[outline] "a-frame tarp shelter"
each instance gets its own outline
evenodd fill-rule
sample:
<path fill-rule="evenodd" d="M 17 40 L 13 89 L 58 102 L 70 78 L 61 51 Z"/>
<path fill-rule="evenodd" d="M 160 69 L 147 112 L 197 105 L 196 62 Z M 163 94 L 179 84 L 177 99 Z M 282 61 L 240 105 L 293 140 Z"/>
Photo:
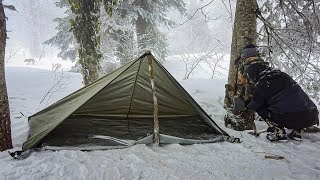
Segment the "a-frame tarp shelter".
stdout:
<path fill-rule="evenodd" d="M 158 103 L 158 115 L 160 131 L 160 143 L 175 143 L 186 144 L 208 142 L 214 142 L 223 140 L 223 135 L 227 135 L 208 115 L 187 92 L 154 57 L 150 53 L 146 53 L 139 58 L 125 65 L 111 73 L 86 86 L 64 98 L 30 117 L 29 122 L 30 130 L 28 139 L 23 146 L 23 150 L 30 149 L 40 145 L 56 149 L 81 149 L 85 150 L 96 149 L 105 149 L 119 147 L 124 147 L 139 143 L 152 143 L 153 127 L 153 101 L 151 85 L 148 73 L 148 58 L 152 58 L 154 71 L 154 77 Z"/>

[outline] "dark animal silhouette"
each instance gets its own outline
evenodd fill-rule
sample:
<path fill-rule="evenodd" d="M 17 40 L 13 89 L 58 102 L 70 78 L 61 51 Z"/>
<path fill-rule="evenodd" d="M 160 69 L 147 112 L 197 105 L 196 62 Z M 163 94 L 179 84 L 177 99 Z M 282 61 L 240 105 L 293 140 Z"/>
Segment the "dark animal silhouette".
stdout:
<path fill-rule="evenodd" d="M 33 58 L 29 58 L 31 59 L 26 59 L 23 61 L 27 63 L 27 65 L 32 65 L 30 64 L 34 65 L 35 61 Z"/>

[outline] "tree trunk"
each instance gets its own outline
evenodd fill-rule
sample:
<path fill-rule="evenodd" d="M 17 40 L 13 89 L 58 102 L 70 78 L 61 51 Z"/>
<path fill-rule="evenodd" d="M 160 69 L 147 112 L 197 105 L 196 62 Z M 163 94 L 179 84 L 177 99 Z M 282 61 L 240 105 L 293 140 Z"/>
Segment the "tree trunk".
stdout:
<path fill-rule="evenodd" d="M 94 56 L 92 57 L 91 55 L 87 55 L 87 57 L 86 58 L 82 57 L 79 62 L 81 66 L 81 73 L 83 77 L 83 84 L 86 85 L 87 85 L 96 80 L 99 78 L 99 66 L 98 59 L 94 58 Z"/>
<path fill-rule="evenodd" d="M 257 0 L 238 0 L 237 2 L 233 33 L 232 40 L 231 55 L 229 69 L 228 83 L 226 87 L 225 106 L 229 112 L 225 117 L 225 122 L 226 126 L 232 125 L 231 126 L 233 129 L 240 130 L 252 129 L 254 122 L 254 113 L 250 112 L 236 112 L 232 111 L 232 99 L 236 95 L 237 81 L 236 83 L 237 75 L 237 71 L 235 67 L 235 60 L 240 54 L 243 47 L 251 43 L 256 44 L 256 15 L 255 11 L 257 7 Z"/>
<path fill-rule="evenodd" d="M 82 67 L 81 72 L 83 76 L 83 83 L 85 86 L 99 78 L 99 62 L 102 58 L 102 55 L 100 51 L 100 34 L 99 36 L 100 26 L 99 22 L 100 14 L 100 10 L 101 2 L 97 1 L 77 0 L 68 0 L 72 11 L 75 16 L 75 18 L 70 21 L 73 32 L 79 46 L 78 52 L 79 56 L 79 63 Z"/>
<path fill-rule="evenodd" d="M 0 27 L 1 25 L 0 34 L 0 86 L 0 151 L 4 151 L 12 148 L 11 132 L 10 117 L 9 105 L 7 91 L 5 79 L 5 50 L 7 34 L 6 33 L 6 22 L 4 10 L 2 0 L 0 0 Z"/>

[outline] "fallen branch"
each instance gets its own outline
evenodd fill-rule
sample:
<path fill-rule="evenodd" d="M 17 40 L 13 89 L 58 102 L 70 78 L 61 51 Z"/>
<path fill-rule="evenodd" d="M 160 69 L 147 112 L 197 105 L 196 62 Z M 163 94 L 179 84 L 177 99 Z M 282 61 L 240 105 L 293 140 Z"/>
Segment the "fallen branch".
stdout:
<path fill-rule="evenodd" d="M 258 153 L 262 153 L 267 155 L 263 156 L 266 158 L 264 159 L 271 159 L 280 160 L 284 159 L 288 162 L 290 162 L 286 159 L 285 158 L 285 157 L 278 155 L 265 152 L 257 152 L 253 151 L 251 152 Z"/>
<path fill-rule="evenodd" d="M 265 159 L 273 159 L 277 160 L 286 159 L 282 156 L 276 155 L 269 154 L 271 155 L 265 155 Z"/>

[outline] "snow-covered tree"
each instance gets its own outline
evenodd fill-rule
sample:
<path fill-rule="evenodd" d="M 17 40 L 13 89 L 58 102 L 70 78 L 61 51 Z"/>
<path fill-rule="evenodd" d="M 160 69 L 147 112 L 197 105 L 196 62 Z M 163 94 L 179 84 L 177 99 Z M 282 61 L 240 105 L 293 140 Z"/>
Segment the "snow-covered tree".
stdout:
<path fill-rule="evenodd" d="M 240 96 L 237 92 L 238 86 L 237 77 L 238 79 L 238 73 L 235 67 L 235 59 L 239 56 L 241 51 L 243 47 L 251 43 L 256 44 L 257 34 L 256 32 L 257 26 L 256 14 L 257 2 L 256 0 L 237 0 L 237 1 L 232 39 L 231 54 L 228 79 L 228 84 L 226 92 L 225 101 L 225 107 L 230 111 L 225 117 L 225 121 L 226 125 L 231 125 L 233 129 L 240 130 L 252 129 L 254 122 L 254 113 L 246 111 L 245 112 L 233 111 L 230 110 L 232 106 L 232 98 L 235 96 Z M 243 91 L 247 91 L 246 87 Z"/>
<path fill-rule="evenodd" d="M 9 2 L 17 5 L 15 6 L 20 13 L 14 14 L 14 19 L 16 23 L 13 27 L 14 29 L 7 29 L 15 32 L 10 33 L 14 36 L 15 40 L 21 41 L 21 45 L 28 49 L 28 52 L 26 58 L 33 58 L 37 59 L 42 57 L 39 56 L 43 56 L 45 49 L 44 43 L 45 39 L 49 38 L 54 28 L 54 23 L 49 23 L 52 17 L 59 13 L 55 7 L 50 5 L 47 0 L 27 0 L 21 1 L 17 0 L 13 0 Z M 15 29 L 21 27 L 27 27 L 23 29 Z"/>
<path fill-rule="evenodd" d="M 106 61 L 110 62 L 114 60 L 118 61 L 122 65 L 131 60 L 137 56 L 137 48 L 135 30 L 134 24 L 135 20 L 134 14 L 129 12 L 127 8 L 128 5 L 124 4 L 124 2 L 120 2 L 114 10 L 111 18 L 105 13 L 101 15 L 101 25 L 102 41 L 102 45 L 101 49 L 104 54 Z"/>
<path fill-rule="evenodd" d="M 69 60 L 73 62 L 76 61 L 77 55 L 78 46 L 77 46 L 75 38 L 71 30 L 70 20 L 73 16 L 69 9 L 65 11 L 66 17 L 59 18 L 55 18 L 54 21 L 58 23 L 58 26 L 56 28 L 59 32 L 54 36 L 46 41 L 44 43 L 48 45 L 56 46 L 60 51 L 57 56 L 63 59 L 64 60 Z"/>
<path fill-rule="evenodd" d="M 238 0 L 236 13 L 230 64 L 228 86 L 228 90 L 226 94 L 226 107 L 230 107 L 230 95 L 233 96 L 235 80 L 237 75 L 234 71 L 234 60 L 239 56 L 241 48 L 250 43 L 258 42 L 259 46 L 264 47 L 262 55 L 266 60 L 270 61 L 273 66 L 285 71 L 292 76 L 304 87 L 307 92 L 315 98 L 319 97 L 319 76 L 320 71 L 319 66 L 320 23 L 319 19 L 320 9 L 320 2 L 312 0 L 305 1 L 293 0 L 283 0 L 279 1 L 273 0 L 268 0 L 261 2 L 260 7 L 255 0 Z M 252 121 L 252 117 L 248 111 L 240 114 L 242 118 L 242 122 L 247 122 L 245 126 L 250 128 Z M 262 25 L 258 32 L 256 30 L 256 17 L 259 19 Z M 239 124 L 239 120 L 235 123 Z M 244 18 L 247 17 L 251 19 Z"/>
<path fill-rule="evenodd" d="M 112 41 L 115 46 L 113 53 L 120 60 L 122 64 L 142 53 L 147 50 L 151 50 L 158 59 L 163 60 L 167 53 L 167 45 L 166 38 L 159 28 L 160 26 L 164 26 L 168 28 L 172 27 L 174 25 L 174 21 L 170 20 L 165 13 L 171 9 L 176 9 L 181 13 L 185 13 L 185 5 L 182 0 L 176 1 L 169 1 L 165 0 L 159 1 L 153 1 L 149 0 L 145 1 L 137 0 L 131 0 L 119 2 L 116 8 L 115 8 L 113 16 L 108 20 L 102 16 L 102 31 L 107 38 L 102 38 L 109 43 L 102 43 L 108 46 Z"/>
<path fill-rule="evenodd" d="M 75 62 L 78 56 L 77 52 L 78 48 L 75 37 L 74 36 L 71 30 L 71 27 L 70 20 L 74 18 L 74 15 L 72 14 L 68 0 L 59 0 L 53 4 L 62 9 L 65 9 L 64 13 L 65 17 L 56 17 L 53 21 L 57 23 L 58 25 L 54 28 L 57 30 L 57 34 L 56 34 L 52 37 L 44 42 L 44 44 L 54 46 L 61 50 L 60 51 L 57 56 L 63 59 L 64 60 L 71 60 L 69 61 Z"/>
<path fill-rule="evenodd" d="M 261 45 L 266 46 L 264 56 L 274 66 L 284 71 L 293 76 L 296 81 L 299 82 L 310 95 L 318 101 L 320 96 L 320 70 L 319 66 L 320 62 L 320 2 L 312 0 L 305 1 L 297 0 L 283 0 L 279 1 L 271 0 L 266 0 L 261 5 L 258 12 L 258 17 L 262 23 L 259 33 L 258 43 Z"/>
<path fill-rule="evenodd" d="M 9 104 L 7 92 L 5 76 L 5 49 L 7 36 L 6 23 L 6 18 L 4 10 L 4 6 L 2 0 L 0 0 L 0 115 L 0 151 L 3 151 L 12 148 L 11 129 L 10 121 L 10 117 Z M 7 7 L 13 10 L 14 10 L 14 6 L 5 6 Z"/>
<path fill-rule="evenodd" d="M 139 5 L 140 1 L 134 0 L 130 0 L 128 1 L 119 1 L 113 9 L 113 13 L 111 17 L 105 11 L 100 11 L 100 28 L 101 44 L 100 49 L 103 54 L 104 60 L 101 61 L 101 64 L 115 63 L 114 62 L 123 64 L 136 57 L 140 53 L 148 49 L 152 51 L 159 59 L 163 59 L 167 51 L 166 39 L 159 29 L 160 24 L 170 28 L 175 23 L 166 16 L 165 12 L 172 8 L 178 9 L 179 12 L 184 13 L 185 11 L 185 5 L 182 0 L 176 1 L 148 1 L 149 5 L 156 7 L 148 8 L 144 8 Z M 66 24 L 72 18 L 72 14 L 69 6 L 66 0 L 59 0 L 56 4 L 60 7 L 67 8 L 65 17 L 54 20 L 59 23 L 57 28 L 59 32 L 45 43 L 56 46 L 62 51 L 58 55 L 64 59 L 74 60 L 76 56 L 75 52 L 78 48 L 72 39 L 74 38 L 73 34 L 68 31 L 70 25 Z M 145 21 L 148 25 L 146 30 L 137 30 L 136 26 L 139 20 Z M 139 48 L 138 42 L 140 42 L 140 48 Z M 105 71 L 102 68 L 101 71 Z"/>
<path fill-rule="evenodd" d="M 170 39 L 171 47 L 172 54 L 185 54 L 202 53 L 206 53 L 212 50 L 216 45 L 217 40 L 215 40 L 211 31 L 209 27 L 208 21 L 205 20 L 202 13 L 197 10 L 205 4 L 200 0 L 196 0 L 188 3 L 187 8 L 187 14 L 184 18 L 184 22 L 174 29 L 168 33 L 168 38 Z"/>
<path fill-rule="evenodd" d="M 165 12 L 172 8 L 177 10 L 181 13 L 184 14 L 186 10 L 186 5 L 183 0 L 172 1 L 168 0 L 155 1 L 149 0 L 136 0 L 132 3 L 137 7 L 134 7 L 137 13 L 136 26 L 136 31 L 138 39 L 138 44 L 139 52 L 142 52 L 146 50 L 151 50 L 160 60 L 164 60 L 164 58 L 167 54 L 167 44 L 166 39 L 164 34 L 159 31 L 159 25 L 163 25 L 167 27 L 171 27 L 176 24 L 166 16 Z"/>
<path fill-rule="evenodd" d="M 99 75 L 99 62 L 103 57 L 100 51 L 100 21 L 99 23 L 100 15 L 100 7 L 103 3 L 104 7 L 110 16 L 112 12 L 112 7 L 117 2 L 114 0 L 94 0 L 90 1 L 84 0 L 69 0 L 70 9 L 74 15 L 74 19 L 70 19 L 71 28 L 75 37 L 77 41 L 78 47 L 79 62 L 81 66 L 81 72 L 83 76 L 83 83 L 86 85 L 98 79 Z"/>

